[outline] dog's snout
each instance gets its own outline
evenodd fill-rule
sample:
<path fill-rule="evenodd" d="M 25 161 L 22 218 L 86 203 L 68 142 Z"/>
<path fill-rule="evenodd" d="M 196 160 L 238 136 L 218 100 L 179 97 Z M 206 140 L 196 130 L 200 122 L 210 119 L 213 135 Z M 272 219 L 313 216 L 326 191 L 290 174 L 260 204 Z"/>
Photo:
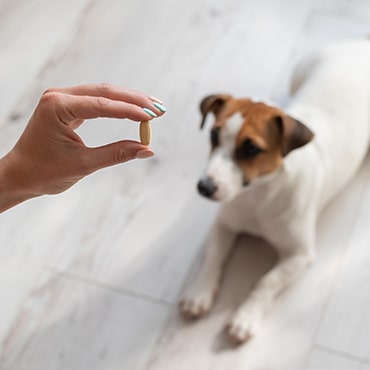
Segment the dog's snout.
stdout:
<path fill-rule="evenodd" d="M 210 177 L 205 177 L 198 182 L 198 190 L 200 194 L 206 197 L 210 197 L 216 192 L 217 188 L 217 186 L 213 179 Z"/>

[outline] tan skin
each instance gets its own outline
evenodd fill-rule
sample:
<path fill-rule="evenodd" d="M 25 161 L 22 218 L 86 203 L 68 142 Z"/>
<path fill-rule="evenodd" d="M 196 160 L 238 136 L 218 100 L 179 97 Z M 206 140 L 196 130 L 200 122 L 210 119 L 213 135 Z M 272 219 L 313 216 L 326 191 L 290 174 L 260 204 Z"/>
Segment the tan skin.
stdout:
<path fill-rule="evenodd" d="M 0 159 L 0 213 L 28 199 L 45 194 L 56 194 L 65 191 L 82 178 L 102 168 L 125 162 L 137 158 L 147 158 L 153 156 L 154 152 L 147 146 L 135 141 L 125 140 L 94 148 L 87 147 L 75 131 L 85 120 L 100 117 L 127 119 L 135 121 L 149 120 L 153 118 L 142 109 L 147 107 L 159 117 L 164 113 L 152 104 L 159 101 L 140 92 L 120 87 L 105 84 L 85 85 L 47 90 L 42 96 L 23 133 L 14 147 L 7 155 Z"/>

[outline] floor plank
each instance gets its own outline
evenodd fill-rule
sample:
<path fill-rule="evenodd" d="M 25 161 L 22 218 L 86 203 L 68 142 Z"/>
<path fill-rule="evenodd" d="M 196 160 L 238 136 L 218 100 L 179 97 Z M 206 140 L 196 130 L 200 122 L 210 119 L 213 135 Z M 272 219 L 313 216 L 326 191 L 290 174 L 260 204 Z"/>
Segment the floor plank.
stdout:
<path fill-rule="evenodd" d="M 356 21 L 364 22 L 368 22 L 370 19 L 370 15 L 369 4 L 367 0 L 327 0 L 325 1 L 317 2 L 316 7 L 316 11 L 324 14 L 327 13 L 338 15 L 349 20 Z"/>
<path fill-rule="evenodd" d="M 27 300 L 22 304 L 22 308 L 4 342 L 2 354 L 0 358 L 0 366 L 1 370 L 45 369 L 56 370 L 79 369 L 84 370 L 103 369 L 141 369 L 147 360 L 151 343 L 155 340 L 167 314 L 167 307 L 154 304 L 123 296 L 117 292 L 104 289 L 46 270 L 39 278 Z"/>
<path fill-rule="evenodd" d="M 362 198 L 361 207 L 358 211 L 355 222 L 354 229 L 348 242 L 348 247 L 343 266 L 339 274 L 318 335 L 317 343 L 324 346 L 362 357 L 370 358 L 370 325 L 367 319 L 368 315 L 368 308 L 370 304 L 369 284 L 370 278 L 370 260 L 369 247 L 370 233 L 367 222 L 370 203 L 370 193 L 369 189 L 370 179 L 370 173 L 366 180 L 367 187 L 366 192 Z"/>
<path fill-rule="evenodd" d="M 16 115 L 12 111 L 26 89 L 33 84 L 38 74 L 46 64 L 55 60 L 69 43 L 77 28 L 79 20 L 90 0 L 76 0 L 71 8 L 66 2 L 38 0 L 30 2 L 15 0 L 13 1 L 3 1 L 3 5 L 0 9 L 0 22 L 2 31 L 0 31 L 0 45 L 1 49 L 0 60 L 0 79 L 2 86 L 0 93 L 1 108 L 0 115 L 0 128 L 4 123 L 5 118 L 11 120 Z M 1 153 L 5 153 L 9 148 L 9 144 L 5 142 L 0 149 Z"/>
<path fill-rule="evenodd" d="M 326 352 L 322 350 L 316 349 L 313 353 L 313 355 L 309 362 L 309 367 L 308 365 L 307 370 L 361 370 L 361 363 L 353 359 L 346 357 L 340 356 L 337 354 Z"/>

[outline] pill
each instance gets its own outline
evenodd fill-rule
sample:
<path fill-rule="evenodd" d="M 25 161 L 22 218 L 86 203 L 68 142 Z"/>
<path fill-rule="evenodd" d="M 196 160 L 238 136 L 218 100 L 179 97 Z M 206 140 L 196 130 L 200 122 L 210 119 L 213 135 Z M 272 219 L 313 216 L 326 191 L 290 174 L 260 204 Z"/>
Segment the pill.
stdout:
<path fill-rule="evenodd" d="M 142 121 L 140 124 L 140 139 L 142 144 L 144 145 L 148 145 L 150 144 L 151 136 L 151 131 L 150 122 L 148 121 Z"/>

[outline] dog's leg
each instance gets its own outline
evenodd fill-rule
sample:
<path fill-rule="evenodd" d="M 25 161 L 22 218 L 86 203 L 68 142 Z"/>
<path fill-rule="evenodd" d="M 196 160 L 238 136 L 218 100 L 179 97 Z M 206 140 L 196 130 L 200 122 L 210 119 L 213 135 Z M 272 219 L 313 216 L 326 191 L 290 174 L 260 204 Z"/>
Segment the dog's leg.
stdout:
<path fill-rule="evenodd" d="M 277 296 L 303 273 L 313 260 L 313 253 L 307 250 L 304 252 L 300 251 L 293 253 L 281 257 L 275 267 L 273 268 L 260 279 L 246 300 L 237 310 L 232 317 L 227 326 L 229 335 L 233 341 L 240 343 L 244 342 L 254 336 L 264 316 Z"/>
<path fill-rule="evenodd" d="M 236 237 L 236 233 L 230 230 L 221 224 L 216 222 L 211 229 L 206 240 L 200 265 L 196 272 L 192 277 L 184 294 L 180 302 L 180 307 L 183 314 L 186 318 L 197 318 L 207 313 L 210 309 L 214 301 L 220 282 L 224 263 L 232 247 Z"/>

